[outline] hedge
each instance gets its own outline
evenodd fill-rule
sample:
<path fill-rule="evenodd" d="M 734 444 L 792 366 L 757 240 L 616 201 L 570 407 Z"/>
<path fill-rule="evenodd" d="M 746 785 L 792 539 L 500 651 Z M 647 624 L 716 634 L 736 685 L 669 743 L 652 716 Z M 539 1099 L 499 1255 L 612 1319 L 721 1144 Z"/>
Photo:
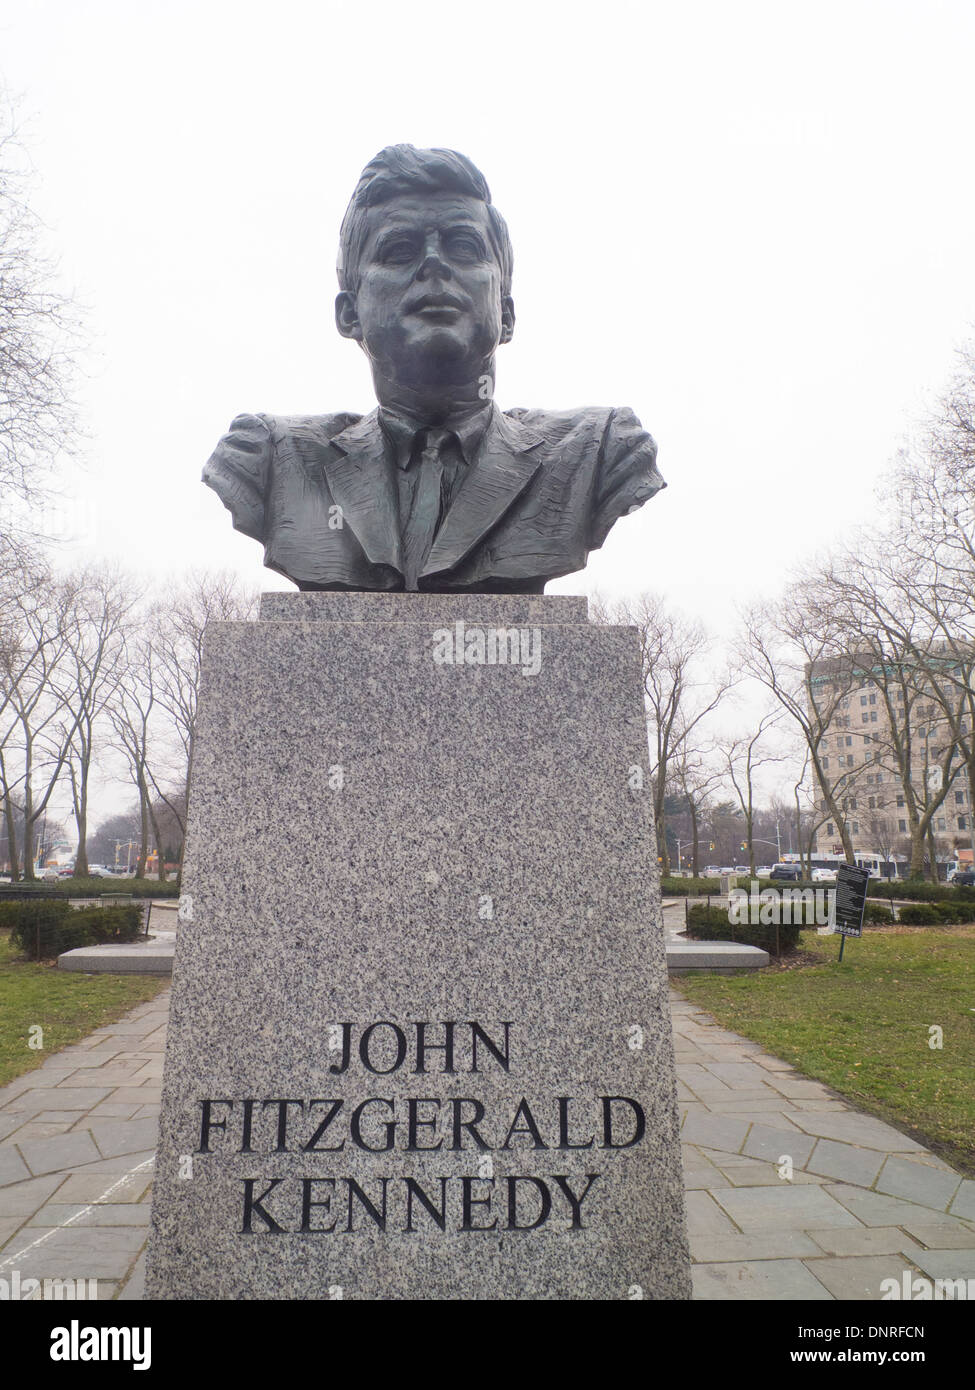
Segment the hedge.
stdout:
<path fill-rule="evenodd" d="M 148 879 L 98 877 L 100 878 L 61 878 L 0 884 L 0 902 L 30 899 L 62 899 L 84 897 L 110 897 L 114 895 L 131 895 L 137 897 L 167 898 L 179 896 L 179 888 L 175 878 L 162 883 Z"/>
<path fill-rule="evenodd" d="M 138 905 L 72 908 L 67 902 L 48 901 L 0 903 L 0 927 L 10 927 L 12 941 L 33 960 L 47 959 L 77 947 L 106 943 L 135 941 L 141 934 L 143 926 L 143 909 Z"/>
<path fill-rule="evenodd" d="M 728 940 L 762 948 L 772 955 L 789 953 L 798 947 L 801 928 L 798 924 L 788 925 L 734 924 L 730 921 L 727 909 L 697 904 L 690 908 L 685 935 L 693 939 L 706 940 Z"/>
<path fill-rule="evenodd" d="M 870 879 L 868 886 L 868 896 L 890 898 L 901 900 L 927 903 L 934 902 L 971 903 L 975 906 L 975 888 L 943 884 L 936 885 L 926 881 L 909 879 L 890 882 Z"/>
<path fill-rule="evenodd" d="M 671 897 L 678 896 L 697 896 L 716 895 L 720 894 L 720 880 L 715 878 L 683 878 L 661 877 L 661 890 L 663 895 Z"/>
<path fill-rule="evenodd" d="M 898 914 L 900 923 L 907 925 L 967 924 L 975 920 L 975 906 L 945 902 L 913 904 L 900 908 Z"/>
<path fill-rule="evenodd" d="M 975 912 L 975 887 L 935 884 L 920 880 L 896 880 L 892 882 L 870 879 L 868 883 L 868 898 L 893 899 L 908 902 L 970 904 Z M 711 878 L 693 878 L 683 879 L 666 877 L 661 879 L 661 891 L 666 896 L 717 896 L 720 892 L 720 880 Z M 831 881 L 799 881 L 763 878 L 758 880 L 761 888 L 786 886 L 801 889 L 821 889 L 836 885 Z M 738 873 L 738 882 L 750 883 L 748 872 Z"/>
<path fill-rule="evenodd" d="M 864 910 L 864 923 L 874 925 L 890 925 L 896 920 L 892 914 L 890 907 L 876 903 L 866 902 Z"/>

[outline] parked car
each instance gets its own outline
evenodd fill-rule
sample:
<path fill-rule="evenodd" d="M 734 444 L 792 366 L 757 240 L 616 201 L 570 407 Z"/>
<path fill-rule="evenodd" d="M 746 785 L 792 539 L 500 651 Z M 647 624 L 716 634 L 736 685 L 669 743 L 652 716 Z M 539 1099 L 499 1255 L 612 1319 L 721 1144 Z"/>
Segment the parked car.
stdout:
<path fill-rule="evenodd" d="M 959 886 L 975 886 L 975 872 L 967 870 L 963 870 L 955 873 L 951 879 L 952 884 Z"/>
<path fill-rule="evenodd" d="M 835 882 L 837 878 L 837 873 L 835 869 L 827 868 L 814 868 L 812 871 L 812 882 Z"/>
<path fill-rule="evenodd" d="M 769 875 L 770 879 L 776 880 L 793 881 L 798 882 L 801 878 L 801 870 L 798 864 L 778 863 L 772 867 Z"/>
<path fill-rule="evenodd" d="M 703 876 L 708 877 L 716 877 L 720 875 L 721 871 L 719 867 L 711 865 L 712 866 L 706 866 L 703 871 Z"/>
<path fill-rule="evenodd" d="M 770 876 L 772 866 L 758 866 L 755 871 L 756 877 L 761 878 Z"/>
<path fill-rule="evenodd" d="M 725 867 L 721 867 L 719 871 L 718 870 L 720 876 L 730 875 L 735 876 L 738 872 L 737 867 Z"/>

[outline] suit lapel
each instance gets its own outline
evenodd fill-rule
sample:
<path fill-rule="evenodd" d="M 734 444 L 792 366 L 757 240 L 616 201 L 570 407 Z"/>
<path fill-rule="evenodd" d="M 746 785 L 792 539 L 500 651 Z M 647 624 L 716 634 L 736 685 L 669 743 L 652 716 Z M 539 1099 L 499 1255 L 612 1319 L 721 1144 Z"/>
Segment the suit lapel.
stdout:
<path fill-rule="evenodd" d="M 458 564 L 493 527 L 533 479 L 542 463 L 530 453 L 542 442 L 542 438 L 513 418 L 505 416 L 494 406 L 492 417 L 475 461 L 472 465 L 437 534 L 422 573 L 426 576 L 447 570 Z"/>
<path fill-rule="evenodd" d="M 330 440 L 323 458 L 323 467 L 328 485 L 333 497 L 342 510 L 343 522 L 352 530 L 370 562 L 377 565 L 389 565 L 402 573 L 398 495 L 387 454 L 385 440 L 378 418 L 378 411 L 374 411 Z"/>

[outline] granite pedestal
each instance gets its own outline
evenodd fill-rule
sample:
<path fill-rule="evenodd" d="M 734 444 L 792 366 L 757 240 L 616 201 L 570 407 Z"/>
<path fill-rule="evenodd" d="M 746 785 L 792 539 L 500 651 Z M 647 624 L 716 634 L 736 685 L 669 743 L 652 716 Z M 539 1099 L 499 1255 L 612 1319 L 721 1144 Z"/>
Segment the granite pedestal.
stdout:
<path fill-rule="evenodd" d="M 204 658 L 149 1250 L 147 1297 L 171 1299 L 670 1299 L 690 1297 L 674 1070 L 637 631 L 588 624 L 584 599 L 539 596 L 266 594 L 258 623 L 213 625 Z"/>

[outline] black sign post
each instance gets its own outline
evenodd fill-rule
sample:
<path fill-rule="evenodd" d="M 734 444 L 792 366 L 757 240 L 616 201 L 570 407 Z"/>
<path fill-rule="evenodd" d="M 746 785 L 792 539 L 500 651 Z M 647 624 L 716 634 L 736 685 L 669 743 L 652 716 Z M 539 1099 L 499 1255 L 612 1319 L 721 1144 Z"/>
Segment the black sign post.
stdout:
<path fill-rule="evenodd" d="M 841 944 L 838 960 L 842 962 L 846 936 L 861 937 L 869 877 L 869 871 L 856 865 L 844 864 L 837 869 L 835 913 L 835 929 L 841 933 Z"/>

